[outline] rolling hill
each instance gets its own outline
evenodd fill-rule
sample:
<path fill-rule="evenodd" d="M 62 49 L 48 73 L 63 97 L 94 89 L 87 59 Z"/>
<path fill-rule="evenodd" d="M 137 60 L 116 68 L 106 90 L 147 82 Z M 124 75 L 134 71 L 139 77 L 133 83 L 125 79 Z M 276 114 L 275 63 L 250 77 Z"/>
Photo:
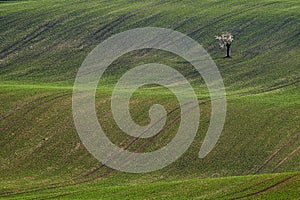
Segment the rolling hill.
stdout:
<path fill-rule="evenodd" d="M 279 0 L 219 1 L 215 0 L 149 1 L 119 0 L 115 1 L 77 0 L 62 1 L 56 0 L 0 1 L 0 170 L 0 198 L 40 199 L 51 198 L 91 199 L 104 198 L 144 198 L 144 192 L 151 198 L 171 198 L 234 199 L 243 198 L 296 199 L 299 192 L 300 128 L 299 124 L 300 114 L 300 60 L 298 59 L 300 51 L 300 4 L 298 0 Z M 110 107 L 111 99 L 111 92 L 117 81 L 126 71 L 141 64 L 157 62 L 171 66 L 183 74 L 193 86 L 199 100 L 201 119 L 196 138 L 186 153 L 174 163 L 158 171 L 145 174 L 131 174 L 119 172 L 109 168 L 98 162 L 83 146 L 76 131 L 72 114 L 72 89 L 76 74 L 81 64 L 90 51 L 100 43 L 114 34 L 127 30 L 146 26 L 169 28 L 184 33 L 198 42 L 208 51 L 220 70 L 226 87 L 228 108 L 224 129 L 216 147 L 203 159 L 198 159 L 198 153 L 209 125 L 211 108 L 207 89 L 202 79 L 188 62 L 182 58 L 167 52 L 147 49 L 128 53 L 116 60 L 105 73 L 99 83 L 96 99 L 97 116 L 107 135 L 114 143 L 131 151 L 148 152 L 164 147 L 175 135 L 180 121 L 180 110 L 175 96 L 166 88 L 149 85 L 136 91 L 131 99 L 130 113 L 137 124 L 145 125 L 150 122 L 148 111 L 152 104 L 162 104 L 168 112 L 166 126 L 158 136 L 149 140 L 141 139 L 134 142 L 134 138 L 124 134 L 114 121 Z M 232 47 L 232 59 L 224 59 L 225 54 L 224 49 L 219 48 L 215 36 L 225 31 L 231 31 L 235 38 Z"/>

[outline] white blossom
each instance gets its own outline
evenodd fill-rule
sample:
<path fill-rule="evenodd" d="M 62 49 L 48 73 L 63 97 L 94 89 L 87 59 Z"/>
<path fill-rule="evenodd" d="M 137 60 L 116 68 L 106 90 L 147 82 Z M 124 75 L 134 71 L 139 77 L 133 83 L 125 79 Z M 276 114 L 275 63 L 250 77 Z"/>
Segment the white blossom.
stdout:
<path fill-rule="evenodd" d="M 233 39 L 233 35 L 231 33 L 227 32 L 228 33 L 225 33 L 220 36 L 215 36 L 218 41 L 219 39 L 219 44 L 221 48 L 224 48 L 226 45 L 227 44 L 231 45 L 230 44 L 232 43 Z"/>

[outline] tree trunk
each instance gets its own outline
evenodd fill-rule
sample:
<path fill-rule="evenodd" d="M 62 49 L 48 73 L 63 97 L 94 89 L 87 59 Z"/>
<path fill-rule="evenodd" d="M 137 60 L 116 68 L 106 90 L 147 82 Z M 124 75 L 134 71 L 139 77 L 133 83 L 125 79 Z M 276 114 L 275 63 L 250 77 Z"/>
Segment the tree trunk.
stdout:
<path fill-rule="evenodd" d="M 227 49 L 227 56 L 225 57 L 230 58 L 231 57 L 230 54 L 230 46 L 232 45 L 227 43 L 226 45 Z"/>

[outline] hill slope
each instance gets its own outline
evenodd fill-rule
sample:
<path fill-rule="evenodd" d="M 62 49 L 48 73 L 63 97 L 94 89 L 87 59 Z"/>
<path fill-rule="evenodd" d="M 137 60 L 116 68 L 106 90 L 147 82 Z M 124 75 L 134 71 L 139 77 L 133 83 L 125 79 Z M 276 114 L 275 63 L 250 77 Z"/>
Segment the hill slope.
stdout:
<path fill-rule="evenodd" d="M 300 23 L 299 2 L 295 0 L 276 1 L 272 0 L 252 1 L 242 1 L 236 0 L 228 2 L 224 1 L 181 1 L 173 2 L 149 1 L 145 2 L 121 0 L 112 2 L 108 1 L 62 1 L 50 0 L 46 1 L 25 1 L 1 3 L 1 48 L 0 57 L 1 61 L 0 80 L 4 81 L 33 82 L 37 83 L 44 82 L 65 82 L 72 84 L 77 70 L 85 57 L 96 45 L 113 34 L 133 28 L 148 26 L 155 26 L 174 29 L 188 35 L 205 47 L 215 60 L 222 73 L 227 87 L 276 87 L 299 83 L 299 61 L 296 57 L 299 53 L 299 29 Z M 236 36 L 232 49 L 233 59 L 229 61 L 221 58 L 225 52 L 221 51 L 213 37 L 225 31 L 230 31 Z M 128 67 L 129 61 L 122 63 Z"/>
<path fill-rule="evenodd" d="M 108 184 L 108 180 L 94 182 L 81 185 L 66 186 L 61 188 L 47 188 L 38 190 L 34 192 L 18 192 L 10 196 L 16 199 L 100 199 L 144 199 L 146 195 L 147 199 L 217 199 L 293 199 L 297 199 L 300 189 L 298 186 L 300 180 L 299 175 L 293 174 L 274 174 L 272 175 L 247 176 L 220 178 L 194 179 L 183 181 L 174 181 L 166 182 L 162 180 L 156 181 L 156 183 L 151 183 L 147 182 L 138 184 L 134 183 L 124 184 L 120 183 Z M 0 197 L 9 196 L 8 194 L 0 194 Z"/>

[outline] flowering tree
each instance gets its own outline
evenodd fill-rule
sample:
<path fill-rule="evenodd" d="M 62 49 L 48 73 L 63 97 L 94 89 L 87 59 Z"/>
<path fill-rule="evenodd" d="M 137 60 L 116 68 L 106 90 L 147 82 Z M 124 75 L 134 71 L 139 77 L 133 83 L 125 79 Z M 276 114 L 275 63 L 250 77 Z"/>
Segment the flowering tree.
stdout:
<path fill-rule="evenodd" d="M 227 56 L 225 57 L 229 58 L 231 57 L 230 54 L 230 50 L 231 44 L 233 40 L 233 36 L 232 34 L 227 32 L 228 33 L 223 34 L 220 36 L 216 36 L 216 39 L 219 40 L 219 44 L 221 48 L 224 48 L 226 45 L 227 51 Z"/>

